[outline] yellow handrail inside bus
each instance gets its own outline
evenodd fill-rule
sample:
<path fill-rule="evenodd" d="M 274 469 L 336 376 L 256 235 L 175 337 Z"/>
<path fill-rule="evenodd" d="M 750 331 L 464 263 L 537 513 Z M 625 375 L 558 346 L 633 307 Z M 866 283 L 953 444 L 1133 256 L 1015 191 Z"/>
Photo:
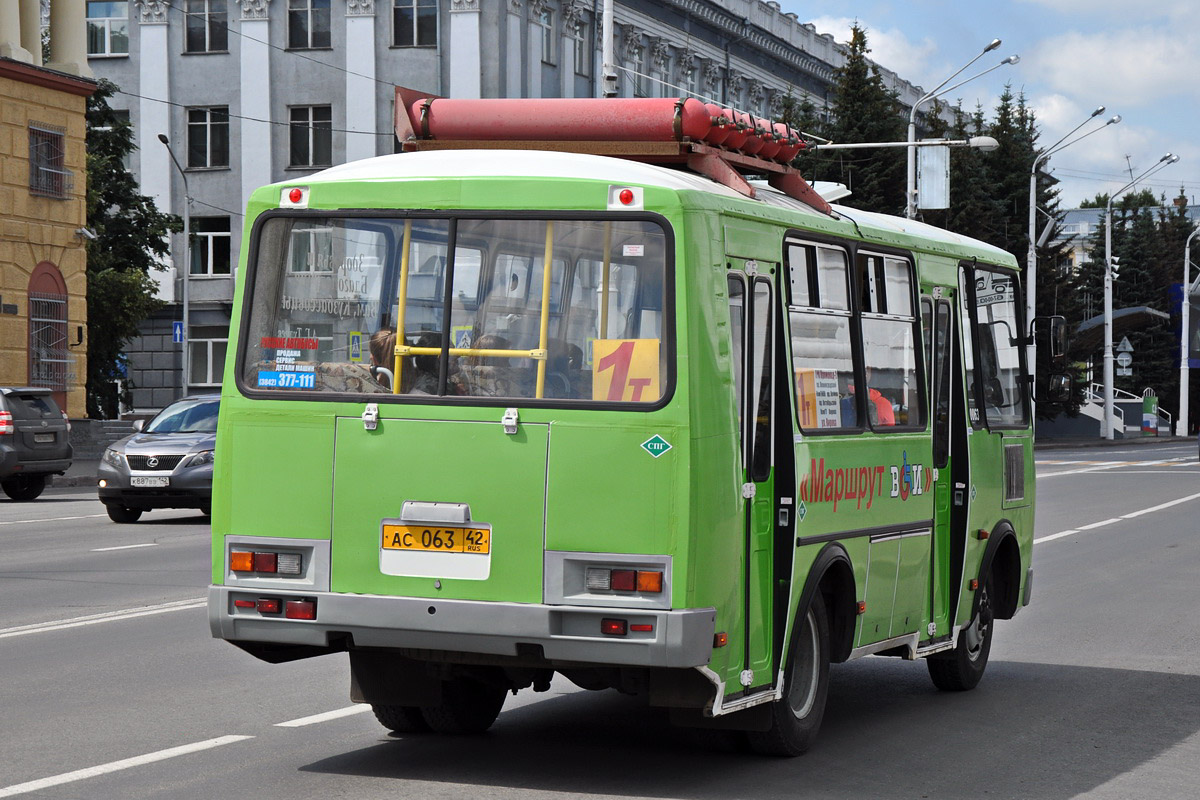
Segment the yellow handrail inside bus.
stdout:
<path fill-rule="evenodd" d="M 611 222 L 605 222 L 605 235 L 602 274 L 602 302 L 600 332 L 600 339 L 607 339 L 609 292 L 609 280 L 611 249 Z"/>
<path fill-rule="evenodd" d="M 553 220 L 547 220 L 544 254 L 539 343 L 539 350 L 546 352 L 548 345 L 548 332 L 550 301 L 552 259 L 553 253 Z M 547 362 L 545 358 L 539 358 L 537 368 L 535 397 L 541 399 L 544 395 L 544 388 Z"/>
<path fill-rule="evenodd" d="M 400 280 L 398 295 L 398 303 L 397 320 L 395 332 L 396 338 L 395 354 L 392 387 L 392 394 L 400 394 L 402 375 L 403 355 L 401 346 L 405 339 L 405 323 L 407 288 L 409 269 L 412 222 L 411 218 L 405 221 L 402 244 Z"/>

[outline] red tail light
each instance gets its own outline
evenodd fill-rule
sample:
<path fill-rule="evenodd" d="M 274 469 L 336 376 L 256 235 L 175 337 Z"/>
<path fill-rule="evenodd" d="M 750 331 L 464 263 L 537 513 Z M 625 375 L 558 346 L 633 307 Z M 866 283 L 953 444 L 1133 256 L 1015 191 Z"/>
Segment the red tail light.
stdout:
<path fill-rule="evenodd" d="M 11 412 L 5 411 L 0 411 L 0 435 L 8 434 L 12 434 L 15 432 L 15 428 Z"/>
<path fill-rule="evenodd" d="M 603 635 L 618 636 L 623 636 L 627 635 L 627 621 L 622 619 L 616 619 L 606 618 L 601 620 L 601 631 Z"/>
<path fill-rule="evenodd" d="M 286 602 L 285 611 L 285 617 L 289 619 L 310 620 L 315 620 L 316 614 L 316 605 L 315 601 L 307 600 L 290 600 Z"/>

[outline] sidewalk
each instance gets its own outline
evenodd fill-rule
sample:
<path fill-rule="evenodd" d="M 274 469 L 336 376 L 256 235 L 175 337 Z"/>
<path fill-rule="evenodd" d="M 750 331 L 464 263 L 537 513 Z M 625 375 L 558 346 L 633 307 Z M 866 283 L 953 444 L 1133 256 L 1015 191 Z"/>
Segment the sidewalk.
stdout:
<path fill-rule="evenodd" d="M 97 471 L 100 461 L 96 459 L 78 459 L 73 461 L 71 466 L 64 475 L 52 475 L 47 485 L 52 488 L 71 487 L 89 487 L 95 490 Z"/>

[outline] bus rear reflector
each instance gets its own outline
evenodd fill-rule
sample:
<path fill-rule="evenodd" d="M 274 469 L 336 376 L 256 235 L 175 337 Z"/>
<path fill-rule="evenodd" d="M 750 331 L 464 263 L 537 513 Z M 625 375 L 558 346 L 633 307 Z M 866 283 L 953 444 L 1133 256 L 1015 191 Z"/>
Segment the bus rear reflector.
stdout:
<path fill-rule="evenodd" d="M 289 619 L 310 620 L 315 620 L 316 613 L 315 610 L 316 605 L 315 601 L 305 600 L 290 600 L 286 602 L 285 613 L 285 617 Z"/>
<path fill-rule="evenodd" d="M 234 606 L 237 608 L 251 609 L 256 608 L 256 603 L 254 600 L 244 599 L 238 599 L 234 601 Z"/>
<path fill-rule="evenodd" d="M 622 619 L 605 618 L 601 620 L 601 631 L 604 635 L 617 636 L 625 636 L 627 633 L 627 621 Z"/>
<path fill-rule="evenodd" d="M 653 624 L 631 624 L 629 627 L 630 631 L 637 632 L 653 632 Z"/>

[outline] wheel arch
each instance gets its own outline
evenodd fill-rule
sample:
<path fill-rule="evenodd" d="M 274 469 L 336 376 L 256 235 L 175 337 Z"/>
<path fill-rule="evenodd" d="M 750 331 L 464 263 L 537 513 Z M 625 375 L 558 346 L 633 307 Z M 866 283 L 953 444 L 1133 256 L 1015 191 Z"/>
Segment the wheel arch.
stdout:
<path fill-rule="evenodd" d="M 995 617 L 999 619 L 1009 619 L 1014 616 L 1020 604 L 1020 588 L 1022 572 L 1020 550 L 1013 525 L 1007 520 L 1002 520 L 992 528 L 984 555 L 981 561 L 978 577 L 981 582 L 992 569 L 992 601 Z M 972 617 L 976 613 L 978 604 L 978 592 L 972 610 Z"/>
<path fill-rule="evenodd" d="M 823 547 L 811 566 L 797 606 L 797 618 L 811 603 L 815 593 L 820 591 L 825 605 L 829 626 L 830 660 L 835 663 L 848 660 L 852 648 L 857 614 L 854 576 L 850 558 L 845 549 L 838 542 L 830 542 Z"/>

